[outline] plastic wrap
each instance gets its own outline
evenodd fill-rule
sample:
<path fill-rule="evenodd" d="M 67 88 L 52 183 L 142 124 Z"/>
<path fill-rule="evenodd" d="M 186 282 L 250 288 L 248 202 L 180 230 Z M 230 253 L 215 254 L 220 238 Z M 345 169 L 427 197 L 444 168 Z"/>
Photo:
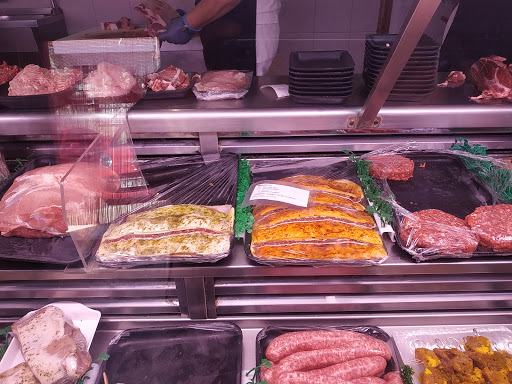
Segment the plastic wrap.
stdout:
<path fill-rule="evenodd" d="M 391 338 L 384 330 L 374 326 L 351 326 L 329 327 L 277 327 L 269 326 L 259 332 L 256 339 L 256 366 L 260 365 L 265 358 L 269 360 L 273 366 L 266 373 L 264 368 L 258 371 L 259 380 L 271 377 L 270 384 L 279 383 L 274 376 L 278 372 L 288 371 L 285 366 L 290 359 L 284 356 L 295 357 L 289 368 L 298 371 L 309 371 L 313 369 L 320 369 L 332 364 L 342 364 L 358 358 L 372 356 L 362 350 L 367 349 L 377 350 L 385 352 L 377 355 L 390 357 L 384 365 L 384 371 L 373 375 L 379 377 L 399 369 L 396 355 Z M 377 347 L 368 345 L 365 341 L 356 346 L 351 344 L 357 336 L 353 337 L 341 335 L 334 340 L 326 341 L 326 331 L 339 331 L 339 330 L 360 333 L 385 342 L 386 346 L 377 341 Z M 274 348 L 273 354 L 267 354 L 268 347 L 275 338 L 283 335 L 292 336 L 296 339 L 279 343 L 279 349 Z M 275 363 L 276 356 L 283 356 L 279 361 Z M 320 378 L 308 382 L 321 382 Z M 344 379 L 338 371 L 337 378 Z M 313 337 L 311 331 L 316 332 Z M 309 331 L 305 334 L 300 331 Z M 316 361 L 322 359 L 322 363 Z M 290 334 L 295 331 L 295 335 Z M 308 351 L 312 351 L 310 356 Z"/>
<path fill-rule="evenodd" d="M 8 349 L 1 363 L 0 372 L 10 369 L 25 361 L 29 369 L 41 384 L 52 384 L 56 382 L 67 384 L 75 383 L 87 370 L 91 363 L 91 357 L 88 350 L 99 320 L 99 313 L 77 303 L 55 303 L 28 314 L 13 324 L 12 329 L 15 339 Z"/>
<path fill-rule="evenodd" d="M 414 371 L 412 378 L 415 384 L 420 384 L 420 374 L 424 369 L 423 364 L 416 358 L 415 353 L 416 348 L 425 348 L 429 349 L 438 348 L 455 348 L 459 350 L 464 350 L 463 344 L 468 336 L 483 336 L 490 340 L 490 345 L 493 351 L 505 351 L 512 354 L 512 331 L 505 327 L 501 326 L 442 326 L 444 327 L 428 328 L 407 328 L 393 333 L 393 338 L 397 348 L 399 361 L 403 364 L 410 365 Z"/>
<path fill-rule="evenodd" d="M 353 163 L 345 159 L 335 158 L 324 159 L 264 160 L 252 162 L 253 186 L 247 193 L 245 203 L 253 205 L 254 223 L 251 234 L 247 234 L 245 238 L 246 252 L 251 259 L 269 265 L 296 264 L 314 265 L 357 264 L 363 265 L 383 262 L 387 255 L 373 219 L 365 210 L 364 196 Z M 255 187 L 267 188 L 259 191 Z"/>
<path fill-rule="evenodd" d="M 200 80 L 195 83 L 192 90 L 198 100 L 211 101 L 229 99 L 241 99 L 248 93 L 252 80 L 253 72 L 236 71 L 232 70 L 226 71 L 214 71 L 208 72 L 202 75 Z"/>
<path fill-rule="evenodd" d="M 102 363 L 100 371 L 105 372 L 109 382 L 130 384 L 147 383 L 228 383 L 239 384 L 242 360 L 242 332 L 237 325 L 227 322 L 213 322 L 208 324 L 202 323 L 193 323 L 185 325 L 160 328 L 133 329 L 127 330 L 116 336 L 110 343 L 107 352 L 110 356 L 108 361 Z M 102 383 L 101 373 L 94 384 Z"/>
<path fill-rule="evenodd" d="M 512 253 L 512 204 L 499 204 L 502 200 L 502 196 L 468 170 L 466 164 L 484 161 L 482 156 L 452 150 L 430 151 L 416 151 L 412 142 L 366 154 L 364 158 L 369 161 L 377 155 L 377 158 L 403 156 L 408 163 L 413 163 L 413 173 L 406 178 L 399 175 L 398 180 L 376 178 L 375 182 L 385 191 L 384 196 L 394 208 L 393 226 L 399 246 L 411 254 L 416 261 L 421 261 L 438 258 L 466 258 L 474 256 L 495 255 L 506 255 Z M 384 165 L 391 168 L 405 162 L 401 160 L 396 163 L 392 161 Z M 387 169 L 388 175 L 396 176 L 395 169 Z M 485 161 L 497 164 L 501 163 L 485 157 Z M 402 167 L 396 171 L 401 173 Z"/>

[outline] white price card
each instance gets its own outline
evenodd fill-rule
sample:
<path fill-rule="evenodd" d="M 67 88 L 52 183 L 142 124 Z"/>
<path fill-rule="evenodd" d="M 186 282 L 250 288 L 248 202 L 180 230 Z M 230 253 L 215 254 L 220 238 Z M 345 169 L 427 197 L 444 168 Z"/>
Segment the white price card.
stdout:
<path fill-rule="evenodd" d="M 265 183 L 265 184 L 256 185 L 251 193 L 250 200 L 271 200 L 307 208 L 310 194 L 309 190 L 278 184 Z"/>

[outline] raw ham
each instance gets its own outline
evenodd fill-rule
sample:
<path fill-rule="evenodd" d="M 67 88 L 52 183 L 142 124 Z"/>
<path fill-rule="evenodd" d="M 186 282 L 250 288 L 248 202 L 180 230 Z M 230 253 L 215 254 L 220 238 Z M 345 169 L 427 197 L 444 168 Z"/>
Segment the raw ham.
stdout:
<path fill-rule="evenodd" d="M 43 94 L 49 94 L 62 91 L 70 87 L 83 77 L 82 71 L 68 68 L 49 70 L 30 63 L 9 82 L 8 96 L 21 96 Z"/>
<path fill-rule="evenodd" d="M 9 81 L 14 78 L 17 73 L 18 73 L 19 69 L 16 65 L 9 66 L 4 60 L 3 62 L 0 66 L 0 85 L 5 83 Z"/>
<path fill-rule="evenodd" d="M 144 0 L 144 2 L 133 8 L 145 18 L 147 25 L 145 32 L 148 36 L 155 37 L 160 33 L 166 30 L 167 24 L 170 20 L 180 15 L 172 8 L 168 5 L 166 1 L 158 0 Z"/>
<path fill-rule="evenodd" d="M 97 69 L 90 73 L 84 80 L 84 88 L 87 96 L 91 98 L 98 97 L 115 97 L 127 95 L 133 89 L 136 84 L 136 79 L 126 68 L 106 62 L 98 64 Z"/>
<path fill-rule="evenodd" d="M 442 83 L 438 84 L 439 87 L 444 87 L 455 88 L 460 86 L 464 84 L 466 78 L 465 74 L 461 71 L 451 71 L 448 75 L 446 80 Z"/>
<path fill-rule="evenodd" d="M 100 23 L 101 28 L 104 30 L 132 30 L 137 28 L 136 25 L 131 22 L 131 19 L 123 16 L 124 17 L 121 17 L 119 21 L 115 22 L 104 22 Z"/>
<path fill-rule="evenodd" d="M 221 71 L 209 71 L 202 76 L 201 80 L 196 83 L 195 88 L 199 91 L 228 91 L 248 89 L 250 82 L 249 76 L 246 73 L 235 70 L 223 70 Z"/>
<path fill-rule="evenodd" d="M 12 325 L 12 332 L 21 345 L 22 354 L 31 371 L 41 384 L 72 384 L 86 372 L 90 365 L 92 360 L 87 348 L 87 341 L 79 329 L 75 327 L 60 308 L 53 306 L 47 306 L 31 314 L 27 315 Z"/>
<path fill-rule="evenodd" d="M 59 165 L 37 168 L 16 178 L 11 186 L 0 201 L 0 230 L 2 235 L 7 237 L 14 236 L 33 238 L 61 236 L 66 233 L 67 227 L 63 217 L 60 182 L 73 165 L 72 162 Z M 84 221 L 97 222 L 95 214 L 99 196 L 102 191 L 114 191 L 118 187 L 119 179 L 108 170 L 98 165 L 85 164 L 78 164 L 66 180 L 65 189 L 66 208 L 71 212 L 82 211 L 82 217 Z M 110 181 L 112 185 L 106 185 Z"/>
<path fill-rule="evenodd" d="M 187 88 L 190 84 L 191 78 L 181 69 L 170 65 L 161 71 L 156 73 L 148 74 L 149 79 L 148 86 L 151 89 L 156 92 L 163 91 L 178 90 Z M 194 75 L 193 78 L 198 76 L 199 75 Z"/>
<path fill-rule="evenodd" d="M 477 101 L 499 99 L 512 99 L 512 66 L 505 64 L 506 58 L 494 55 L 482 58 L 470 67 L 470 78 L 482 94 L 476 97 L 471 97 L 470 100 Z"/>

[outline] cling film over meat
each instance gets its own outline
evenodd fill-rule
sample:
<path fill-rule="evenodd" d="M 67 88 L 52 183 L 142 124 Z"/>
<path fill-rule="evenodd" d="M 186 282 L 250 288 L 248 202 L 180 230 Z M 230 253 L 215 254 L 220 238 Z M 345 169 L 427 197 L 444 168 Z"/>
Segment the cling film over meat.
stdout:
<path fill-rule="evenodd" d="M 250 258 L 269 265 L 286 263 L 299 264 L 326 265 L 340 263 L 370 264 L 384 261 L 387 257 L 381 237 L 377 231 L 374 219 L 365 210 L 364 196 L 353 165 L 350 161 L 342 158 L 321 160 L 320 162 L 308 160 L 283 161 L 273 167 L 271 163 L 254 163 L 252 171 L 256 176 L 253 181 L 253 186 L 263 183 L 272 183 L 289 185 L 310 191 L 310 196 L 306 207 L 276 200 L 253 200 L 246 198 L 245 202 L 253 205 L 254 223 L 251 236 L 246 236 L 246 250 Z M 251 196 L 251 188 L 247 195 Z"/>

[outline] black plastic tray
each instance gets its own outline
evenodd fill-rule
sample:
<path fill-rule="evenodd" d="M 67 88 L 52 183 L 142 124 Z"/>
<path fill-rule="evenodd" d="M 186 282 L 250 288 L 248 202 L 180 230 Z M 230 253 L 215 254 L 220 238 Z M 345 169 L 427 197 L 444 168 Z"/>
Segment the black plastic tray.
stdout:
<path fill-rule="evenodd" d="M 73 262 L 79 261 L 80 257 L 76 249 L 71 236 L 65 235 L 64 237 L 42 238 L 36 238 L 6 237 L 0 236 L 0 259 L 19 260 L 23 261 L 66 265 Z M 56 164 L 56 160 L 54 156 L 44 155 L 35 158 L 26 164 L 3 182 L 0 186 L 0 199 L 5 194 L 12 184 L 15 178 L 33 169 Z"/>
<path fill-rule="evenodd" d="M 437 79 L 433 79 L 429 81 L 421 81 L 397 80 L 393 87 L 393 90 L 433 90 L 437 85 Z M 363 78 L 369 85 L 373 85 L 376 80 L 376 76 L 374 77 L 365 73 L 364 72 Z"/>
<path fill-rule="evenodd" d="M 380 49 L 387 49 L 386 44 L 390 44 L 390 48 L 396 39 L 397 35 L 395 34 L 366 34 L 366 40 L 371 46 L 376 47 Z M 435 42 L 432 38 L 425 34 L 423 34 L 420 39 L 414 51 L 433 50 L 439 50 L 440 48 L 439 44 Z"/>
<path fill-rule="evenodd" d="M 404 69 L 409 69 L 416 70 L 420 67 L 428 68 L 433 69 L 437 68 L 439 57 L 431 58 L 427 60 L 416 60 L 410 59 L 405 65 Z M 375 66 L 381 66 L 385 63 L 386 57 L 380 57 L 373 55 L 369 54 L 365 54 L 364 58 L 368 64 Z"/>
<path fill-rule="evenodd" d="M 404 155 L 414 161 L 415 165 L 413 177 L 406 181 L 400 181 L 386 180 L 398 203 L 404 208 L 411 212 L 415 212 L 427 209 L 438 209 L 455 216 L 463 220 L 479 206 L 489 205 L 493 204 L 493 196 L 489 189 L 484 185 L 468 170 L 460 159 L 455 156 L 447 154 L 432 154 L 420 152 Z M 395 213 L 392 226 L 397 234 L 399 226 L 399 219 Z M 472 255 L 496 255 L 497 253 L 478 250 Z M 407 251 L 399 236 L 396 236 L 398 246 Z M 444 255 L 432 255 L 432 258 L 440 258 Z"/>
<path fill-rule="evenodd" d="M 334 50 L 330 51 L 295 51 L 290 53 L 289 62 L 289 68 L 298 71 L 340 71 L 353 70 L 355 65 L 351 55 L 348 51 L 340 50 Z"/>
<path fill-rule="evenodd" d="M 410 58 L 421 60 L 425 57 L 439 56 L 439 50 L 426 50 L 424 51 L 413 51 L 411 54 Z M 374 47 L 369 43 L 367 41 L 365 44 L 365 50 L 366 52 L 374 54 L 378 56 L 387 56 L 389 53 L 391 49 L 382 49 Z"/>
<path fill-rule="evenodd" d="M 196 74 L 194 73 L 186 73 L 190 79 L 190 84 L 186 88 L 177 90 L 154 92 L 149 86 L 143 99 L 148 100 L 167 99 L 180 98 L 184 98 L 192 94 L 192 89 L 197 79 L 192 77 Z"/>
<path fill-rule="evenodd" d="M 96 384 L 102 382 L 102 372 L 106 374 L 110 383 L 139 384 L 143 383 L 152 384 L 201 384 L 205 383 L 218 384 L 231 383 L 240 384 L 241 380 L 242 350 L 242 331 L 237 325 L 227 322 L 217 322 L 207 323 L 203 322 L 171 327 L 138 329 L 127 330 L 116 336 L 110 343 L 106 353 L 110 355 L 108 361 L 102 363 Z"/>
<path fill-rule="evenodd" d="M 392 358 L 388 362 L 384 373 L 395 371 L 399 370 L 399 366 L 395 346 L 391 338 L 385 331 L 378 327 L 362 325 L 360 326 L 347 326 L 325 327 L 318 327 L 314 326 L 310 327 L 278 327 L 270 326 L 265 328 L 259 332 L 256 338 L 256 359 L 255 366 L 258 366 L 265 357 L 266 350 L 272 340 L 277 337 L 285 333 L 308 330 L 345 330 L 363 333 L 381 340 L 387 343 L 392 352 Z M 261 374 L 258 370 L 258 379 L 261 380 Z"/>
<path fill-rule="evenodd" d="M 322 91 L 314 90 L 304 90 L 302 89 L 298 90 L 294 88 L 290 87 L 289 88 L 290 95 L 298 96 L 348 96 L 352 93 L 352 89 L 340 90 L 331 90 L 333 91 L 325 90 L 320 90 Z"/>
<path fill-rule="evenodd" d="M 304 79 L 296 79 L 295 77 L 289 76 L 289 84 L 299 86 L 325 86 L 329 87 L 336 86 L 353 86 L 353 78 L 347 79 L 336 79 L 328 81 L 323 81 Z"/>
<path fill-rule="evenodd" d="M 419 66 L 417 67 L 412 67 L 404 68 L 401 73 L 400 77 L 408 77 L 418 79 L 432 78 L 437 76 L 437 67 L 427 66 Z M 379 74 L 383 66 L 381 65 L 377 65 L 368 61 L 364 58 L 363 65 L 363 70 L 364 70 L 370 73 Z"/>
<path fill-rule="evenodd" d="M 76 86 L 74 85 L 62 91 L 54 93 L 37 95 L 17 96 L 8 96 L 8 82 L 0 86 L 0 104 L 10 109 L 44 109 L 61 107 L 69 102 L 71 96 L 76 90 Z"/>
<path fill-rule="evenodd" d="M 327 72 L 323 73 L 319 72 L 311 73 L 298 72 L 290 70 L 288 75 L 296 79 L 307 80 L 317 80 L 326 81 L 330 79 L 335 80 L 345 80 L 353 78 L 354 74 L 354 71 L 340 72 Z"/>
<path fill-rule="evenodd" d="M 304 104 L 340 104 L 344 102 L 350 95 L 346 96 L 312 96 L 296 95 L 290 94 L 291 100 L 297 103 Z"/>

